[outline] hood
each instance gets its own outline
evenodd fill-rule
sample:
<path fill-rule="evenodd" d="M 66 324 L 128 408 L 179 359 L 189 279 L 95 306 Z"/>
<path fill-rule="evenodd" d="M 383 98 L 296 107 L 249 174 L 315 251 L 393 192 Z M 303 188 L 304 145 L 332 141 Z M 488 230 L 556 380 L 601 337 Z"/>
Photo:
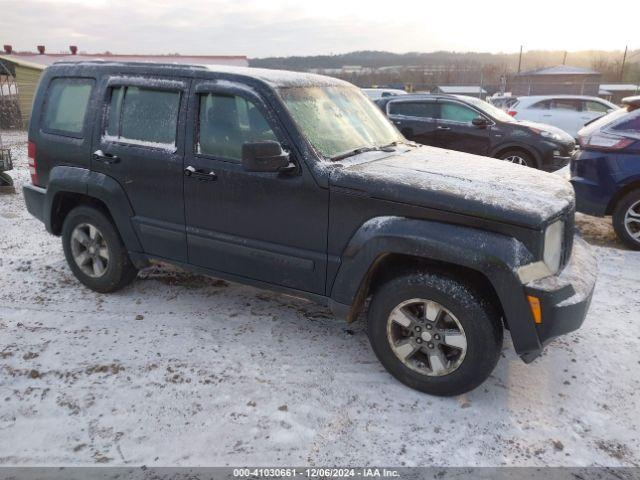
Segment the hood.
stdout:
<path fill-rule="evenodd" d="M 490 158 L 427 146 L 421 146 L 380 158 L 380 152 L 372 152 L 341 161 L 332 171 L 330 181 L 332 186 L 363 191 L 375 198 L 447 211 L 534 228 L 538 228 L 548 220 L 575 204 L 572 185 L 560 176 Z"/>
<path fill-rule="evenodd" d="M 557 127 L 547 124 L 530 121 L 524 120 L 520 120 L 516 123 L 522 126 L 534 128 L 540 130 L 547 131 L 551 133 L 558 134 L 563 142 L 575 142 L 574 138 L 569 134 L 563 130 Z"/>

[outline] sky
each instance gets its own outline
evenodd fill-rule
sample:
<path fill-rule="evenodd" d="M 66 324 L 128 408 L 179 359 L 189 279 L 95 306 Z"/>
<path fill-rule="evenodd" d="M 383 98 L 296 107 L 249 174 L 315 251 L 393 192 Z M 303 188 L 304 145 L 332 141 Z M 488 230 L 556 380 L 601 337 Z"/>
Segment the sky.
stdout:
<path fill-rule="evenodd" d="M 473 0 L 381 2 L 354 0 L 287 1 L 217 0 L 0 0 L 0 43 L 12 45 L 15 50 L 35 50 L 37 45 L 45 45 L 48 52 L 67 51 L 69 45 L 77 45 L 80 51 L 97 52 L 157 54 L 161 53 L 246 55 L 252 57 L 330 54 L 361 50 L 383 50 L 395 52 L 450 50 L 463 51 L 517 52 L 522 44 L 525 50 L 623 50 L 626 44 L 631 48 L 640 48 L 637 30 L 633 25 L 625 25 L 623 18 L 637 14 L 637 0 L 608 0 L 605 14 L 601 2 L 564 0 L 510 1 Z"/>

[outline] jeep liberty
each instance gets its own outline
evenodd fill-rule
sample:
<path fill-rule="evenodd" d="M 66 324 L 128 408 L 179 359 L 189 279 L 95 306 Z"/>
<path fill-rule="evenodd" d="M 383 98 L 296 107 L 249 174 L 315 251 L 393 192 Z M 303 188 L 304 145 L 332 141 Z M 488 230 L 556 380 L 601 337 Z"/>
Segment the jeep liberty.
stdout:
<path fill-rule="evenodd" d="M 403 384 L 433 395 L 455 395 L 474 389 L 490 375 L 500 357 L 504 329 L 509 329 L 516 352 L 529 364 L 553 338 L 581 327 L 596 283 L 596 264 L 585 243 L 574 235 L 574 195 L 571 185 L 561 177 L 493 159 L 409 143 L 373 104 L 352 84 L 323 76 L 260 69 L 115 62 L 57 63 L 45 70 L 36 95 L 28 133 L 31 183 L 23 187 L 27 209 L 54 235 L 61 236 L 65 256 L 78 281 L 98 292 L 111 292 L 128 285 L 152 260 L 170 263 L 200 273 L 303 297 L 328 306 L 338 316 L 351 321 L 366 313 L 367 331 L 373 350 L 386 369 Z"/>

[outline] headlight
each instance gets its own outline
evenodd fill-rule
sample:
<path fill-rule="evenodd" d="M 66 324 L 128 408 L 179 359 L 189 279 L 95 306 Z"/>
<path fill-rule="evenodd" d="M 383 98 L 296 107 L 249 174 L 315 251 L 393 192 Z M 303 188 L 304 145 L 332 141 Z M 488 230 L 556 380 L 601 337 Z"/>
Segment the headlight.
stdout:
<path fill-rule="evenodd" d="M 550 269 L 553 274 L 557 273 L 560 267 L 560 263 L 562 254 L 564 231 L 564 221 L 560 220 L 548 226 L 545 232 L 544 248 L 543 259 L 546 266 Z"/>
<path fill-rule="evenodd" d="M 541 132 L 540 130 L 540 135 L 544 137 L 550 138 L 557 141 L 561 141 L 563 139 L 562 138 L 559 134 L 547 131 L 542 130 Z"/>
<path fill-rule="evenodd" d="M 563 140 L 563 136 L 558 133 L 556 133 L 529 126 L 528 128 L 535 133 L 540 135 L 544 137 L 552 139 L 556 141 L 561 141 Z"/>

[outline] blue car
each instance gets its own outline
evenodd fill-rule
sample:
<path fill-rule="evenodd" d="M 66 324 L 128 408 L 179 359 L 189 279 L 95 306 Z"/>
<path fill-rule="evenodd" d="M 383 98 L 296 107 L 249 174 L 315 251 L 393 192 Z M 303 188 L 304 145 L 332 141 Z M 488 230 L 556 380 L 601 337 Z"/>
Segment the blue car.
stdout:
<path fill-rule="evenodd" d="M 640 250 L 640 95 L 623 99 L 624 108 L 607 114 L 588 124 L 578 132 L 579 149 L 574 155 L 571 161 L 571 179 L 576 195 L 577 210 L 586 214 L 597 216 L 611 215 L 616 233 L 623 243 L 634 249 Z"/>

